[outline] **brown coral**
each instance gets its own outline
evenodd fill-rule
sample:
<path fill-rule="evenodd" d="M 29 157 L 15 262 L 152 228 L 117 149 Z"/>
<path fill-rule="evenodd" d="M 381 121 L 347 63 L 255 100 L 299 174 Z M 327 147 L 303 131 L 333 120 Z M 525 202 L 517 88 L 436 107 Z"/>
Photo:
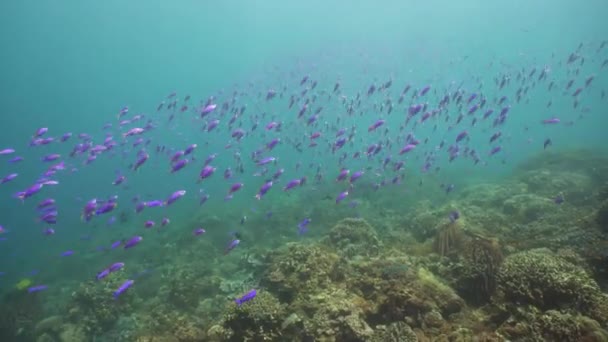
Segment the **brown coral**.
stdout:
<path fill-rule="evenodd" d="M 463 236 L 462 231 L 459 226 L 458 222 L 450 222 L 441 226 L 437 231 L 435 238 L 433 247 L 435 252 L 442 256 L 447 256 L 452 253 L 456 250 L 461 246 L 463 240 Z"/>

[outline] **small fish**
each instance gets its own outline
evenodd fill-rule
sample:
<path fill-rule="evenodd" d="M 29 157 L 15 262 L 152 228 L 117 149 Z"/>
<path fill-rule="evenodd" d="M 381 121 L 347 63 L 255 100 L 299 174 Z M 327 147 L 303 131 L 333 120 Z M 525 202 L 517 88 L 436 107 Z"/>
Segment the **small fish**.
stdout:
<path fill-rule="evenodd" d="M 178 190 L 168 197 L 166 201 L 165 200 L 165 205 L 168 206 L 172 204 L 182 197 L 186 194 L 186 190 Z"/>
<path fill-rule="evenodd" d="M 545 149 L 550 146 L 552 145 L 552 140 L 549 138 L 545 139 L 545 140 L 543 144 L 543 149 Z"/>
<path fill-rule="evenodd" d="M 124 248 L 125 249 L 131 248 L 135 246 L 143 240 L 143 237 L 139 236 L 134 236 L 126 242 L 125 241 Z"/>
<path fill-rule="evenodd" d="M 249 301 L 255 298 L 257 294 L 257 290 L 256 289 L 252 289 L 252 290 L 248 292 L 239 298 L 235 299 L 236 304 L 239 306 L 240 306 L 244 303 Z"/>
<path fill-rule="evenodd" d="M 0 150 L 0 155 L 7 155 L 15 153 L 15 150 L 11 148 L 8 148 Z"/>
<path fill-rule="evenodd" d="M 452 211 L 449 215 L 448 217 L 451 223 L 453 223 L 460 218 L 460 213 L 457 211 Z"/>
<path fill-rule="evenodd" d="M 239 245 L 240 241 L 239 239 L 235 238 L 228 243 L 224 251 L 224 253 L 225 255 L 229 253 L 235 248 Z"/>
<path fill-rule="evenodd" d="M 339 203 L 346 198 L 349 194 L 349 192 L 347 191 L 343 191 L 345 192 L 340 193 L 337 197 L 335 201 L 337 205 Z"/>
<path fill-rule="evenodd" d="M 255 196 L 256 199 L 261 200 L 261 199 L 271 188 L 273 184 L 273 182 L 272 181 L 268 181 L 261 186 L 258 192 Z"/>
<path fill-rule="evenodd" d="M 560 119 L 558 118 L 552 118 L 548 119 L 544 119 L 542 122 L 544 124 L 556 124 L 560 122 Z"/>
<path fill-rule="evenodd" d="M 554 203 L 558 204 L 558 205 L 563 203 L 565 200 L 565 199 L 562 193 L 559 194 L 553 199 Z"/>
<path fill-rule="evenodd" d="M 13 173 L 6 176 L 1 179 L 0 180 L 0 184 L 4 184 L 13 180 L 18 177 L 18 175 L 17 173 Z"/>
<path fill-rule="evenodd" d="M 311 221 L 311 219 L 309 218 L 304 218 L 298 225 L 298 234 L 301 235 L 307 232 L 308 230 L 307 226 Z"/>
<path fill-rule="evenodd" d="M 206 233 L 206 230 L 202 228 L 198 228 L 194 230 L 193 233 L 194 236 L 198 236 L 203 234 Z"/>
<path fill-rule="evenodd" d="M 64 252 L 60 255 L 63 256 L 70 256 L 74 254 L 74 251 L 72 250 L 68 250 Z"/>
<path fill-rule="evenodd" d="M 43 291 L 49 288 L 48 287 L 47 285 L 36 285 L 38 286 L 33 286 L 28 288 L 28 293 L 31 293 Z"/>
<path fill-rule="evenodd" d="M 126 280 L 113 294 L 114 298 L 116 299 L 123 293 L 128 289 L 134 284 L 134 280 Z"/>

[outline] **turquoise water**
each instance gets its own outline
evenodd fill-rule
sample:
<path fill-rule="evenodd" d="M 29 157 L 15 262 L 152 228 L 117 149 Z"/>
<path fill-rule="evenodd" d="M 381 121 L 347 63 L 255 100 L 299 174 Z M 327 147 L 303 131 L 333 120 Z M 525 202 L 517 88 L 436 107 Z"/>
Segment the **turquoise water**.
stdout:
<path fill-rule="evenodd" d="M 0 185 L 0 224 L 6 231 L 0 235 L 0 294 L 11 294 L 22 278 L 49 288 L 35 294 L 45 316 L 66 314 L 71 293 L 112 263 L 125 262 L 120 279 L 135 279 L 135 285 L 119 297 L 131 296 L 138 301 L 116 315 L 122 318 L 144 310 L 171 269 L 196 266 L 227 279 L 243 270 L 238 261 L 250 254 L 270 251 L 291 242 L 317 241 L 341 218 L 360 217 L 372 222 L 381 235 L 386 209 L 406 217 L 418 204 L 428 200 L 434 208 L 459 198 L 461 191 L 477 184 L 507 180 L 521 163 L 543 155 L 585 150 L 592 155 L 606 157 L 608 43 L 605 1 L 515 1 L 496 3 L 481 1 L 393 1 L 219 2 L 193 1 L 168 2 L 148 1 L 42 1 L 6 1 L 0 4 L 0 97 L 2 104 L 0 150 L 11 148 L 16 153 L 0 156 L 0 177 L 18 172 L 16 179 Z M 22 201 L 14 196 L 37 182 L 48 167 L 62 161 L 66 166 L 49 177 L 60 184 L 46 184 L 39 193 Z M 116 195 L 117 206 L 111 213 L 94 215 L 89 223 L 80 216 L 88 200 L 104 201 Z M 57 224 L 41 223 L 36 205 L 46 197 L 56 200 Z M 90 150 L 69 156 L 77 144 L 103 145 L 105 139 L 117 143 L 89 164 Z M 173 205 L 134 211 L 139 202 L 165 199 L 179 189 L 187 194 Z M 171 173 L 171 155 L 197 143 L 184 169 Z M 31 146 L 34 132 L 44 126 L 55 140 L 45 146 Z M 211 178 L 197 182 L 205 159 L 216 152 L 217 157 L 209 164 L 217 168 Z M 365 173 L 353 183 L 334 181 L 342 168 Z M 141 235 L 144 240 L 132 249 L 110 248 L 111 243 Z M 260 201 L 253 198 L 281 167 L 284 172 Z M 227 302 L 257 283 L 250 279 L 241 289 L 222 292 Z M 149 160 L 136 172 L 132 166 L 141 150 L 149 154 Z M 241 236 L 239 246 L 224 256 L 225 248 L 236 232 Z M 122 138 L 128 129 L 150 124 L 143 134 Z M 306 177 L 306 183 L 290 191 L 282 190 L 289 181 Z M 97 336 L 111 340 L 116 326 L 108 325 Z M 244 183 L 230 201 L 225 198 L 232 183 Z M 409 107 L 419 104 L 427 107 L 406 121 Z M 298 234 L 298 224 L 306 218 L 312 219 L 305 234 Z M 206 104 L 218 104 L 208 117 L 199 115 Z M 504 107 L 511 106 L 503 123 L 494 123 Z M 55 163 L 40 160 L 53 152 L 62 155 Z M 261 158 L 273 156 L 277 161 L 264 166 L 256 165 Z M 240 127 L 247 133 L 240 141 L 230 134 Z M 276 137 L 281 140 L 271 152 L 264 146 Z M 140 114 L 144 118 L 121 126 L 119 122 Z M 309 146 L 313 132 L 321 132 L 317 146 Z M 336 147 L 341 128 L 347 140 L 343 147 Z M 381 145 L 377 154 L 365 154 L 371 144 Z M 124 185 L 111 185 L 118 175 L 127 176 Z M 217 128 L 208 132 L 206 126 L 213 119 L 220 120 Z M 376 131 L 368 131 L 368 127 L 381 119 L 385 121 Z M 335 198 L 348 189 L 350 195 L 338 204 Z M 398 153 L 416 138 L 412 152 Z M 193 237 L 193 229 L 204 227 L 206 234 Z M 264 129 L 269 122 L 280 123 L 281 129 Z M 68 131 L 74 135 L 64 143 L 58 140 Z M 143 228 L 146 220 L 157 222 L 153 229 Z M 450 162 L 450 146 L 460 149 Z M 163 217 L 172 221 L 167 227 L 159 227 Z M 25 158 L 19 163 L 8 162 L 15 155 Z M 308 108 L 300 118 L 297 114 L 308 100 Z M 321 107 L 316 122 L 306 122 Z M 493 143 L 488 140 L 498 131 L 502 135 Z M 129 112 L 119 119 L 120 109 L 127 106 Z M 469 115 L 470 106 L 486 102 Z M 468 137 L 456 142 L 458 134 L 466 131 Z M 228 168 L 234 173 L 228 180 L 223 175 Z M 205 204 L 199 204 L 204 193 L 210 195 Z M 56 232 L 51 235 L 42 233 L 49 226 Z M 404 166 L 395 172 L 395 163 L 402 161 Z M 542 123 L 556 117 L 560 123 Z M 277 97 L 266 99 L 272 89 Z M 422 123 L 424 113 L 433 114 Z M 484 119 L 487 109 L 495 111 Z M 166 107 L 175 100 L 174 110 Z"/>

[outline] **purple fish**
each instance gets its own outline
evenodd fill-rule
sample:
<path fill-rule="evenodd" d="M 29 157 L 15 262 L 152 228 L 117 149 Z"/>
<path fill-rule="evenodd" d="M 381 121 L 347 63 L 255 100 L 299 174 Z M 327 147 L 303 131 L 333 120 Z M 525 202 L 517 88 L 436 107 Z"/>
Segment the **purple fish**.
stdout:
<path fill-rule="evenodd" d="M 145 228 L 150 228 L 154 227 L 155 223 L 154 221 L 150 220 L 149 220 L 145 222 L 144 225 Z"/>
<path fill-rule="evenodd" d="M 134 280 L 126 280 L 114 293 L 113 295 L 115 299 L 117 298 L 129 288 L 134 284 Z"/>
<path fill-rule="evenodd" d="M 24 158 L 20 156 L 17 156 L 13 158 L 8 161 L 10 163 L 15 163 L 20 162 L 24 160 Z"/>
<path fill-rule="evenodd" d="M 460 213 L 457 211 L 452 211 L 449 215 L 448 217 L 451 223 L 453 223 L 460 218 Z"/>
<path fill-rule="evenodd" d="M 413 144 L 407 144 L 401 149 L 399 153 L 400 155 L 411 151 L 417 146 Z"/>
<path fill-rule="evenodd" d="M 95 215 L 100 215 L 111 212 L 112 211 L 116 208 L 118 204 L 117 203 L 112 201 L 113 202 L 108 202 L 99 207 L 95 212 Z"/>
<path fill-rule="evenodd" d="M 225 249 L 224 252 L 225 255 L 229 253 L 235 248 L 239 245 L 240 241 L 239 239 L 232 239 L 228 244 Z"/>
<path fill-rule="evenodd" d="M 113 264 L 108 268 L 110 272 L 115 272 L 123 268 L 125 264 L 122 262 L 118 262 Z"/>
<path fill-rule="evenodd" d="M 193 229 L 193 234 L 194 236 L 198 236 L 203 234 L 206 233 L 206 230 L 202 228 L 198 228 L 194 230 Z"/>
<path fill-rule="evenodd" d="M 351 182 L 349 183 L 353 183 L 362 176 L 363 176 L 364 172 L 362 171 L 355 171 L 351 176 L 349 181 Z"/>
<path fill-rule="evenodd" d="M 42 291 L 47 289 L 49 287 L 46 285 L 36 285 L 38 286 L 33 286 L 28 288 L 28 293 L 30 293 Z"/>
<path fill-rule="evenodd" d="M 168 197 L 168 198 L 165 203 L 166 206 L 170 205 L 182 197 L 186 194 L 186 191 L 184 190 L 178 190 Z"/>
<path fill-rule="evenodd" d="M 215 171 L 217 169 L 209 165 L 205 165 L 201 171 L 199 176 L 200 180 L 210 177 Z"/>
<path fill-rule="evenodd" d="M 266 165 L 272 162 L 275 162 L 276 160 L 276 158 L 274 157 L 267 157 L 257 162 L 258 167 L 259 166 Z"/>
<path fill-rule="evenodd" d="M 171 168 L 171 173 L 174 173 L 184 168 L 188 163 L 189 162 L 188 159 L 182 159 L 173 164 Z"/>
<path fill-rule="evenodd" d="M 341 193 L 337 196 L 336 200 L 336 204 L 340 203 L 343 200 L 349 195 L 349 192 L 347 191 L 345 191 Z"/>
<path fill-rule="evenodd" d="M 103 270 L 97 274 L 96 279 L 99 280 L 103 279 L 109 275 L 110 273 L 110 269 L 105 269 Z"/>
<path fill-rule="evenodd" d="M 143 240 L 143 237 L 139 236 L 134 236 L 126 242 L 125 241 L 124 248 L 125 249 L 127 249 L 135 246 Z"/>
<path fill-rule="evenodd" d="M 209 114 L 214 111 L 217 107 L 217 105 L 215 104 L 207 104 L 201 111 L 201 117 L 203 117 Z"/>
<path fill-rule="evenodd" d="M 261 199 L 271 188 L 273 184 L 273 182 L 271 181 L 269 181 L 267 182 L 261 186 L 258 192 L 255 196 L 256 199 L 261 200 Z"/>
<path fill-rule="evenodd" d="M 293 179 L 287 183 L 283 189 L 285 191 L 287 191 L 296 187 L 297 186 L 301 185 L 302 180 L 300 179 Z"/>
<path fill-rule="evenodd" d="M 256 289 L 252 289 L 252 290 L 248 292 L 239 298 L 235 299 L 235 301 L 237 304 L 239 306 L 246 302 L 247 302 L 255 298 L 257 294 L 257 290 Z"/>
<path fill-rule="evenodd" d="M 552 118 L 548 119 L 544 119 L 542 122 L 544 124 L 556 124 L 560 122 L 560 119 L 558 118 Z"/>
<path fill-rule="evenodd" d="M 0 155 L 7 155 L 12 154 L 16 151 L 14 149 L 8 148 L 6 149 L 4 149 L 0 150 Z"/>
<path fill-rule="evenodd" d="M 459 133 L 456 138 L 456 142 L 459 142 L 468 136 L 468 132 L 466 131 L 462 131 L 464 132 Z"/>
<path fill-rule="evenodd" d="M 3 184 L 11 181 L 15 179 L 18 175 L 17 173 L 14 173 L 10 174 L 1 179 L 0 180 L 0 184 Z"/>
<path fill-rule="evenodd" d="M 307 226 L 311 221 L 311 219 L 309 218 L 304 218 L 298 225 L 298 234 L 301 235 L 307 232 L 308 230 Z"/>

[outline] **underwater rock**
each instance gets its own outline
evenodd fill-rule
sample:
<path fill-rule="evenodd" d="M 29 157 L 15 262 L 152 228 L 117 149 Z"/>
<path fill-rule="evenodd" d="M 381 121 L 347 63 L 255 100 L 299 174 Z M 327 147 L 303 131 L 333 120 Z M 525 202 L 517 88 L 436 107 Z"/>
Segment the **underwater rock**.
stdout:
<path fill-rule="evenodd" d="M 569 203 L 578 204 L 583 204 L 588 201 L 588 197 L 594 186 L 593 180 L 581 171 L 577 172 L 540 169 L 536 169 L 525 172 L 519 176 L 520 181 L 528 185 L 528 192 L 549 198 L 554 198 L 557 194 L 562 193 Z"/>
<path fill-rule="evenodd" d="M 486 209 L 500 207 L 504 201 L 515 195 L 526 192 L 526 185 L 518 182 L 510 182 L 512 183 L 498 184 L 487 183 L 485 184 L 475 184 L 468 186 L 462 190 L 460 202 L 465 203 L 468 205 Z"/>
<path fill-rule="evenodd" d="M 81 327 L 77 325 L 68 323 L 63 325 L 61 330 L 60 337 L 60 341 L 63 342 L 86 341 L 90 340 L 87 335 Z"/>
<path fill-rule="evenodd" d="M 270 265 L 260 282 L 280 298 L 282 302 L 291 302 L 298 293 L 314 292 L 327 287 L 339 274 L 335 272 L 339 259 L 337 255 L 326 249 L 316 245 L 297 243 L 288 243 L 283 247 L 275 251 L 270 254 Z"/>
<path fill-rule="evenodd" d="M 539 219 L 555 208 L 555 204 L 550 198 L 542 197 L 532 194 L 520 194 L 512 197 L 505 201 L 502 206 L 504 214 L 508 215 L 512 221 L 523 223 L 529 223 Z"/>
<path fill-rule="evenodd" d="M 350 257 L 355 256 L 377 256 L 382 246 L 381 242 L 378 238 L 375 230 L 366 220 L 359 218 L 347 218 L 338 222 L 330 231 L 328 235 L 324 240 L 324 243 L 337 249 L 340 254 Z"/>
<path fill-rule="evenodd" d="M 608 296 L 602 293 L 596 282 L 581 268 L 573 264 L 545 249 L 536 249 L 510 255 L 505 260 L 498 273 L 498 286 L 501 295 L 507 301 L 533 305 L 543 310 L 558 309 L 567 309 L 575 314 L 579 312 L 596 320 L 603 324 L 608 323 Z"/>
<path fill-rule="evenodd" d="M 38 336 L 38 339 L 37 337 L 36 342 L 57 342 L 57 340 L 51 336 L 51 335 L 47 333 L 43 333 L 42 335 Z"/>
<path fill-rule="evenodd" d="M 374 334 L 370 341 L 373 342 L 418 342 L 418 339 L 411 327 L 404 322 L 397 322 L 387 325 L 380 325 L 376 327 Z"/>
<path fill-rule="evenodd" d="M 223 329 L 217 328 L 210 332 L 214 336 L 231 336 L 225 341 L 241 341 L 245 340 L 272 341 L 278 340 L 281 336 L 281 331 L 283 320 L 285 316 L 285 307 L 271 294 L 266 291 L 260 291 L 255 298 L 240 305 L 235 304 L 230 306 L 223 318 L 221 324 Z"/>
<path fill-rule="evenodd" d="M 608 233 L 608 200 L 604 200 L 601 204 L 596 214 L 596 221 L 602 231 Z"/>
<path fill-rule="evenodd" d="M 34 330 L 35 330 L 36 334 L 41 334 L 47 332 L 57 332 L 60 330 L 61 326 L 63 323 L 63 318 L 60 316 L 51 316 L 42 320 L 37 323 Z"/>
<path fill-rule="evenodd" d="M 42 307 L 39 296 L 35 294 L 31 294 L 26 291 L 14 289 L 9 289 L 0 301 L 0 341 L 11 341 L 18 340 L 29 341 L 34 340 L 34 336 L 35 328 L 34 323 L 43 318 Z"/>

